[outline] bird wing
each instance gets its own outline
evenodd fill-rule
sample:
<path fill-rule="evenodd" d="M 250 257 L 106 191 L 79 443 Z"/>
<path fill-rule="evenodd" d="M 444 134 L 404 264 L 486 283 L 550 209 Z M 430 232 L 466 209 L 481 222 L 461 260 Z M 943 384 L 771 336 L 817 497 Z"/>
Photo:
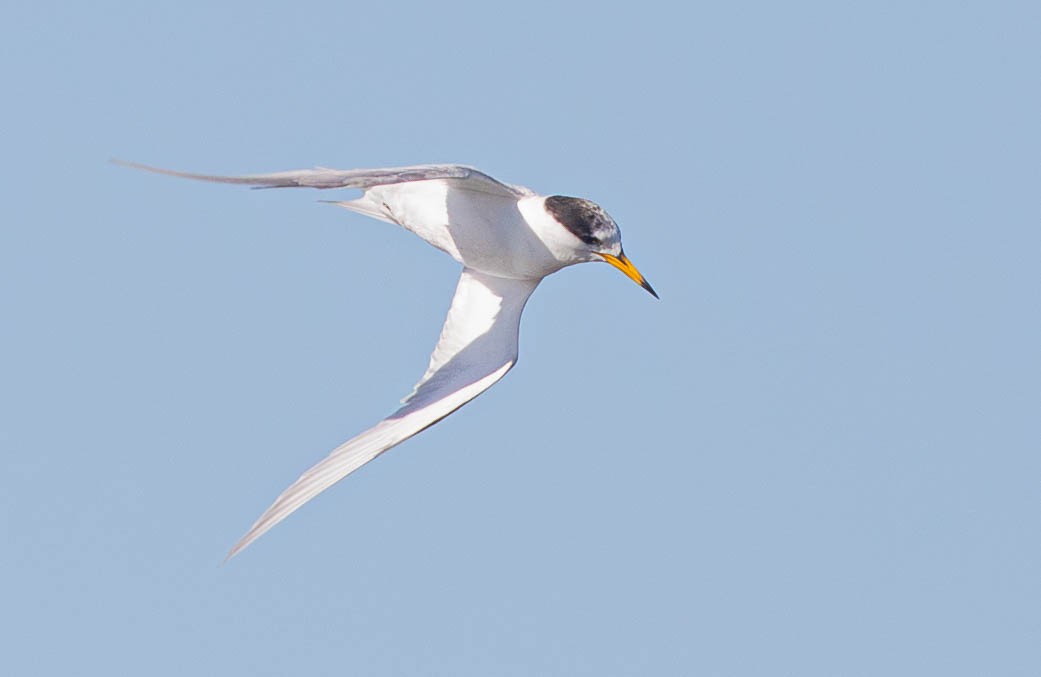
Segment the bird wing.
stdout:
<path fill-rule="evenodd" d="M 229 176 L 194 173 L 166 169 L 120 160 L 112 160 L 117 164 L 156 173 L 210 182 L 249 185 L 259 188 L 305 187 L 320 189 L 351 188 L 366 189 L 377 186 L 418 181 L 445 179 L 459 179 L 461 185 L 473 190 L 499 195 L 515 199 L 532 195 L 532 191 L 524 187 L 505 184 L 474 168 L 462 165 L 437 164 L 378 169 L 339 170 L 326 168 L 295 170 L 265 174 Z"/>
<path fill-rule="evenodd" d="M 527 300 L 540 281 L 500 278 L 464 267 L 438 343 L 431 357 L 429 369 L 401 408 L 371 428 L 339 446 L 286 489 L 229 552 L 229 559 L 314 497 L 382 453 L 438 422 L 495 384 L 516 363 L 520 316 Z"/>

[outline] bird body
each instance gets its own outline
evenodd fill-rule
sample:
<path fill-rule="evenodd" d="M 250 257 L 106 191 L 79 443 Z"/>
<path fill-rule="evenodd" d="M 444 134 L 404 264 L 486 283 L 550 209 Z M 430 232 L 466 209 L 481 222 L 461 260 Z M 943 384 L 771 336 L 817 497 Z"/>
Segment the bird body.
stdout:
<path fill-rule="evenodd" d="M 333 203 L 345 208 L 402 226 L 469 268 L 501 277 L 540 279 L 570 263 L 567 259 L 563 260 L 549 248 L 545 235 L 546 227 L 542 197 L 535 195 L 516 196 L 503 191 L 499 193 L 472 189 L 467 180 L 446 179 L 420 181 L 374 187 L 358 199 Z"/>
<path fill-rule="evenodd" d="M 372 170 L 335 170 L 323 168 L 247 176 L 220 176 L 179 172 L 130 163 L 120 163 L 148 171 L 201 180 L 261 187 L 357 188 L 364 192 L 357 199 L 332 202 L 341 207 L 406 228 L 464 265 L 449 312 L 427 370 L 397 411 L 332 451 L 285 490 L 230 551 L 232 557 L 316 495 L 387 450 L 443 419 L 500 380 L 517 361 L 520 317 L 527 300 L 543 278 L 569 265 L 590 261 L 607 261 L 657 297 L 652 288 L 622 252 L 619 228 L 603 209 L 588 200 L 563 196 L 541 196 L 526 188 L 502 183 L 473 168 L 457 165 L 428 165 Z"/>

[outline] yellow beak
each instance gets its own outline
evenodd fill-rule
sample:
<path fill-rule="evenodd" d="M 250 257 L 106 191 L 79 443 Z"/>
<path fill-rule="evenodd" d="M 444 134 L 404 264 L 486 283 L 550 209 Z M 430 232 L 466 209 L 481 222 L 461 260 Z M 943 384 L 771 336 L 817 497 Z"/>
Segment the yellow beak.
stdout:
<path fill-rule="evenodd" d="M 597 252 L 597 254 L 607 262 L 622 271 L 628 277 L 646 290 L 657 299 L 660 298 L 641 273 L 636 268 L 623 252 L 617 257 L 610 254 Z"/>

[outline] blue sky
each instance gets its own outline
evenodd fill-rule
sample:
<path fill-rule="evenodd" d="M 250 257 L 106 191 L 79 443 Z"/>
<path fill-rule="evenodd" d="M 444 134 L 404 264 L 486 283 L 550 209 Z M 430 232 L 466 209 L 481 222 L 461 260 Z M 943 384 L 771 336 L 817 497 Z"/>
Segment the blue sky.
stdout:
<path fill-rule="evenodd" d="M 0 501 L 1 673 L 15 675 L 1036 675 L 1041 669 L 1041 435 L 1041 273 L 1041 74 L 1037 3 L 735 3 L 680 9 L 667 2 L 630 5 L 335 3 L 109 3 L 12 6 L 1 23 L 4 217 L 0 226 Z M 251 191 L 147 175 L 108 164 L 110 156 L 197 171 L 244 173 L 319 166 L 349 168 L 435 162 L 470 163 L 510 183 L 598 200 L 621 224 L 627 252 L 663 297 L 659 302 L 606 266 L 576 266 L 546 280 L 527 306 L 518 368 L 481 399 L 337 485 L 224 567 L 223 554 L 282 489 L 328 450 L 390 412 L 424 369 L 457 278 L 457 264 L 402 230 L 317 204 L 315 191 Z"/>

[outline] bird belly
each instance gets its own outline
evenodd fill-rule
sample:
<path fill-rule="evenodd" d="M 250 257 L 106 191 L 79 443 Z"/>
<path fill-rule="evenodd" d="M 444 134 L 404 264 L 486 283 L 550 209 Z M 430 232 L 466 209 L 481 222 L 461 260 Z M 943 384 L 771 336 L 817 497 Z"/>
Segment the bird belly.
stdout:
<path fill-rule="evenodd" d="M 562 266 L 533 231 L 518 208 L 517 201 L 500 195 L 455 187 L 452 180 L 431 180 L 376 187 L 367 190 L 366 198 L 374 202 L 394 221 L 432 245 L 442 250 L 467 267 L 495 276 L 524 279 L 541 278 Z"/>

